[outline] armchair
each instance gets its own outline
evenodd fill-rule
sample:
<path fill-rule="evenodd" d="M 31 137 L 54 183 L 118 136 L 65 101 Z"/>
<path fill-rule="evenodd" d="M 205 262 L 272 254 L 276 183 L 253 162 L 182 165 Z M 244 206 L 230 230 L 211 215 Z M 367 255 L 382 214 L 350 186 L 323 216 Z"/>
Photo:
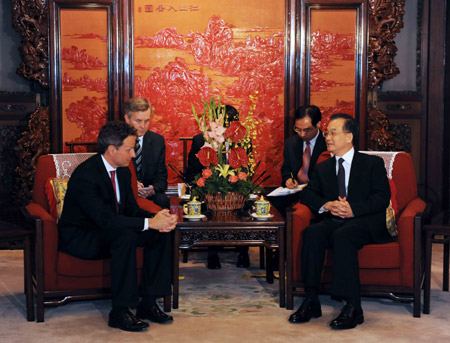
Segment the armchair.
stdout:
<path fill-rule="evenodd" d="M 411 156 L 403 152 L 365 152 L 383 157 L 388 175 L 391 180 L 391 192 L 396 195 L 398 210 L 396 217 L 398 236 L 392 243 L 367 245 L 359 251 L 361 295 L 366 296 L 384 297 L 401 302 L 413 302 L 413 317 L 420 317 L 420 295 L 423 279 L 423 235 L 421 231 L 422 223 L 428 210 L 425 202 L 418 197 L 416 179 Z M 309 208 L 299 202 L 289 211 L 287 221 L 287 309 L 293 309 L 293 296 L 304 294 L 301 267 L 301 252 L 303 231 L 314 217 Z M 331 280 L 332 254 L 327 254 L 322 279 L 321 292 L 327 292 Z"/>
<path fill-rule="evenodd" d="M 71 301 L 80 300 L 107 298 L 111 296 L 110 287 L 110 259 L 96 260 L 83 260 L 59 251 L 58 246 L 58 231 L 56 218 L 52 216 L 45 193 L 45 182 L 52 177 L 69 177 L 75 168 L 82 162 L 94 154 L 91 153 L 44 155 L 38 159 L 33 190 L 33 199 L 26 208 L 28 213 L 36 222 L 36 230 L 33 261 L 33 284 L 37 300 L 37 322 L 44 322 L 44 305 L 55 306 L 63 305 Z M 133 191 L 140 207 L 152 212 L 158 212 L 161 208 L 148 200 L 137 197 L 137 181 L 134 167 L 131 161 L 129 167 L 132 174 Z M 138 269 L 142 269 L 142 248 L 138 248 L 137 252 L 138 260 Z M 170 311 L 170 295 L 164 298 L 164 306 L 166 311 Z"/>

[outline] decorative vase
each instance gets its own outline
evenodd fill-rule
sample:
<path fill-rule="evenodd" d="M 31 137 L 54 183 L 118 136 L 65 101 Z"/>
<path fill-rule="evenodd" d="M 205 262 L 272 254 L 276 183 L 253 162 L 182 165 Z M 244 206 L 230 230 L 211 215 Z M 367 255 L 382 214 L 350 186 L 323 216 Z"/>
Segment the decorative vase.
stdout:
<path fill-rule="evenodd" d="M 206 194 L 205 199 L 208 209 L 215 211 L 230 211 L 238 209 L 242 207 L 245 199 L 243 195 L 239 193 L 231 192 L 226 194 L 224 198 L 223 198 L 221 193 L 215 194 Z"/>

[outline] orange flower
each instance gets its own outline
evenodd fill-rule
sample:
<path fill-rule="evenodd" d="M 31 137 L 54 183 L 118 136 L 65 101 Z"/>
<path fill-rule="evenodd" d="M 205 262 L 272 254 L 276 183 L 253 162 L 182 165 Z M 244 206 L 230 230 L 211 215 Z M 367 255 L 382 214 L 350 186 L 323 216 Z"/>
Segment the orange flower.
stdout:
<path fill-rule="evenodd" d="M 238 176 L 232 175 L 230 175 L 229 179 L 231 183 L 235 183 L 239 180 Z"/>
<path fill-rule="evenodd" d="M 212 172 L 210 168 L 207 168 L 202 170 L 202 174 L 203 178 L 207 179 L 208 178 L 212 175 Z"/>
<path fill-rule="evenodd" d="M 201 177 L 203 178 L 199 178 L 197 182 L 197 186 L 202 187 L 206 186 L 205 185 L 205 178 Z"/>
<path fill-rule="evenodd" d="M 248 173 L 243 172 L 239 172 L 238 175 L 239 180 L 246 180 L 248 175 L 246 174 Z"/>

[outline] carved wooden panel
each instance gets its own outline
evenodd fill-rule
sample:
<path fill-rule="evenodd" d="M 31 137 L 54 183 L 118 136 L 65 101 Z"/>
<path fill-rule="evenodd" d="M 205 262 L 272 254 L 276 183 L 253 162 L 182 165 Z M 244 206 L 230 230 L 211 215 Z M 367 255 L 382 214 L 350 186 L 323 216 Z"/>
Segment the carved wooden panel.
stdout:
<path fill-rule="evenodd" d="M 49 31 L 48 28 L 48 0 L 11 0 L 13 16 L 13 27 L 21 34 L 22 40 L 19 50 L 22 58 L 22 62 L 16 72 L 23 76 L 28 80 L 32 80 L 38 82 L 42 88 L 48 89 L 49 85 L 48 48 Z"/>
<path fill-rule="evenodd" d="M 397 50 L 397 48 L 393 39 L 403 26 L 403 20 L 405 0 L 393 0 L 389 1 L 383 0 L 369 0 L 369 50 L 368 54 L 369 68 L 369 89 L 372 89 L 379 85 L 382 81 L 390 79 L 399 74 L 399 70 L 394 61 Z"/>
<path fill-rule="evenodd" d="M 15 188 L 13 192 L 14 200 L 17 204 L 26 205 L 31 199 L 36 165 L 39 156 L 49 153 L 50 148 L 49 131 L 49 109 L 46 107 L 39 107 L 31 116 L 29 121 L 27 130 L 23 133 L 16 146 L 15 151 L 19 161 L 19 164 L 15 171 L 15 180 L 16 178 Z"/>

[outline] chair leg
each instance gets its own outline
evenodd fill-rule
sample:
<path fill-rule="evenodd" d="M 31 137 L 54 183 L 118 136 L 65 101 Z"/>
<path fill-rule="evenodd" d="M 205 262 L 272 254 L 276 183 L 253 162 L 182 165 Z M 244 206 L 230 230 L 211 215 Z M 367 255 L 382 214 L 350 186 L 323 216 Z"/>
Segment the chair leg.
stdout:
<path fill-rule="evenodd" d="M 293 308 L 294 301 L 293 298 L 293 288 L 288 282 L 287 286 L 286 297 L 287 298 L 286 307 L 287 310 L 292 310 Z"/>
<path fill-rule="evenodd" d="M 183 250 L 183 257 L 182 261 L 183 263 L 187 263 L 188 261 L 188 252 L 187 250 Z"/>
<path fill-rule="evenodd" d="M 449 258 L 450 260 L 449 252 L 449 248 L 450 242 L 447 241 L 444 246 L 443 275 L 443 291 L 449 291 Z M 448 240 L 450 237 L 444 237 L 444 239 Z"/>

